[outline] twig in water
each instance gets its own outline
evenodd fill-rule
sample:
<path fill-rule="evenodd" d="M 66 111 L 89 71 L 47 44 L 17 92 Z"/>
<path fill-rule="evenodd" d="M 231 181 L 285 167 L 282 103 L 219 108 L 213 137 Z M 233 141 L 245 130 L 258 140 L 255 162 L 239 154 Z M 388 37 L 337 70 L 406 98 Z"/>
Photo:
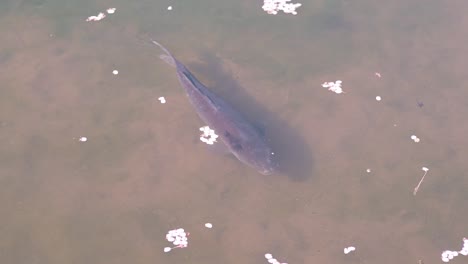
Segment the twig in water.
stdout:
<path fill-rule="evenodd" d="M 414 197 L 417 194 L 418 190 L 424 179 L 429 169 L 426 167 L 422 167 L 422 169 L 424 172 L 424 174 L 418 184 L 415 188 L 413 192 Z"/>

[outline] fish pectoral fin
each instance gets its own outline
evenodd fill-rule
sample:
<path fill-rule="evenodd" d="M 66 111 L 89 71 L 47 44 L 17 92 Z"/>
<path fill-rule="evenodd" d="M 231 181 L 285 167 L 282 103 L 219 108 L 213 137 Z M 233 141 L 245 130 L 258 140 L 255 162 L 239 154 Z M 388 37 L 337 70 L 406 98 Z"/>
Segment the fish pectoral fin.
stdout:
<path fill-rule="evenodd" d="M 230 155 L 232 154 L 229 149 L 223 142 L 217 141 L 217 142 L 211 145 L 208 145 L 207 143 L 207 148 L 211 151 L 217 154 L 224 155 Z"/>
<path fill-rule="evenodd" d="M 241 143 L 239 139 L 235 137 L 227 131 L 224 134 L 228 142 L 227 143 L 230 147 L 230 149 L 234 149 L 236 151 L 241 151 L 243 149 Z"/>
<path fill-rule="evenodd" d="M 168 64 L 173 67 L 176 67 L 176 64 L 173 57 L 170 56 L 165 54 L 161 54 L 159 57 Z"/>

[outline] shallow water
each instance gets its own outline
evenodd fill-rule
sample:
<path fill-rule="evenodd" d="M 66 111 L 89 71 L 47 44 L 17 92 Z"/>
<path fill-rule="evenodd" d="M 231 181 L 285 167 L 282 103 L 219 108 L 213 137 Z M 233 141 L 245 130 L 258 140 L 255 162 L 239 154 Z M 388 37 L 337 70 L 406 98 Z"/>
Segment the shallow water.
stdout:
<path fill-rule="evenodd" d="M 297 15 L 267 15 L 258 3 L 247 1 L 199 1 L 195 4 L 183 2 L 22 0 L 0 2 L 0 146 L 0 259 L 6 263 L 267 263 L 263 255 L 269 252 L 281 261 L 291 263 L 427 263 L 439 263 L 441 252 L 447 249 L 459 250 L 467 231 L 468 205 L 466 151 L 468 126 L 465 116 L 468 112 L 466 83 L 467 25 L 465 1 L 396 1 L 377 3 L 370 1 L 313 1 L 300 7 Z M 147 41 L 151 37 L 165 45 L 204 83 L 265 129 L 289 174 L 264 177 L 232 158 L 210 151 L 198 140 L 201 123 L 179 85 L 174 70 L 158 58 L 161 51 Z M 190 234 L 188 247 L 164 253 L 166 231 L 183 226 Z M 110 7 L 117 7 L 117 12 L 98 22 L 85 22 L 86 18 Z M 343 80 L 344 94 L 336 94 L 321 87 L 322 82 Z M 412 192 L 423 174 L 422 166 L 430 168 L 416 196 Z M 356 252 L 344 256 L 343 247 L 356 246 Z M 459 256 L 452 263 L 463 263 L 468 257 Z M 413 134 L 422 139 L 418 144 L 410 139 Z M 168 103 L 160 105 L 159 96 L 164 96 Z M 212 229 L 204 228 L 206 222 L 214 223 Z"/>

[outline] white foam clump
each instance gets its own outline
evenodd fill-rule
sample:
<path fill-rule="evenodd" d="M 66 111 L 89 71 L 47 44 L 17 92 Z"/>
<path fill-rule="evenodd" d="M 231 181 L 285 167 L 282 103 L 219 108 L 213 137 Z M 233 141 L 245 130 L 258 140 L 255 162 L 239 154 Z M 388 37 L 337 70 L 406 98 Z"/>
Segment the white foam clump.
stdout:
<path fill-rule="evenodd" d="M 282 11 L 287 14 L 290 14 L 297 15 L 296 9 L 302 5 L 301 3 L 286 3 L 292 1 L 290 0 L 264 0 L 264 3 L 262 7 L 264 11 L 265 11 L 269 14 L 277 15 L 278 11 Z"/>
<path fill-rule="evenodd" d="M 164 248 L 164 252 L 168 252 L 175 248 L 184 248 L 188 246 L 188 238 L 187 238 L 189 234 L 185 232 L 185 230 L 181 228 L 177 229 L 171 230 L 166 234 L 166 239 L 174 245 L 176 247 L 170 248 L 172 247 L 166 247 Z"/>
<path fill-rule="evenodd" d="M 166 103 L 166 99 L 163 97 L 159 97 L 158 99 L 160 102 L 162 104 Z"/>
<path fill-rule="evenodd" d="M 352 246 L 344 248 L 344 254 L 349 254 L 351 252 L 356 250 L 356 248 Z"/>
<path fill-rule="evenodd" d="M 342 86 L 341 88 L 342 81 L 340 80 L 338 80 L 334 82 L 324 82 L 322 85 L 322 87 L 327 88 L 331 91 L 336 93 L 339 94 L 343 93 Z"/>
<path fill-rule="evenodd" d="M 421 141 L 420 140 L 416 135 L 412 135 L 411 138 L 413 141 L 417 143 Z"/>
<path fill-rule="evenodd" d="M 200 136 L 200 140 L 205 143 L 211 145 L 212 145 L 216 142 L 217 142 L 216 140 L 219 136 L 216 134 L 214 130 L 212 130 L 209 126 L 205 126 L 200 128 L 200 132 L 201 131 L 204 133 Z"/>
<path fill-rule="evenodd" d="M 448 250 L 444 251 L 441 255 L 441 258 L 443 262 L 448 262 L 460 254 L 466 256 L 468 255 L 468 240 L 467 238 L 463 238 L 463 246 L 462 250 L 458 251 L 454 251 Z"/>
<path fill-rule="evenodd" d="M 91 21 L 99 21 L 105 18 L 106 16 L 107 15 L 103 12 L 101 12 L 96 16 L 91 16 L 86 19 L 86 21 L 90 22 Z M 114 14 L 116 10 L 116 8 L 109 8 L 105 11 L 109 14 Z"/>
<path fill-rule="evenodd" d="M 91 16 L 86 19 L 86 21 L 99 21 L 106 17 L 106 15 L 105 14 L 101 12 L 102 13 L 100 13 L 96 16 Z"/>
<path fill-rule="evenodd" d="M 286 263 L 282 263 L 278 261 L 278 260 L 274 258 L 272 254 L 268 253 L 266 253 L 265 256 L 266 260 L 267 258 L 268 263 L 273 264 L 288 264 Z"/>

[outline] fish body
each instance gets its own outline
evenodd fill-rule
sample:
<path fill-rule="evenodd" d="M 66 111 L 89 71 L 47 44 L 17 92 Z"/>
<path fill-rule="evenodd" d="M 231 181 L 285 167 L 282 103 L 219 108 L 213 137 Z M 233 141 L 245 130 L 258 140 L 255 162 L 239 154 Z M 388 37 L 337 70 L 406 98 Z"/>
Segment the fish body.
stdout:
<path fill-rule="evenodd" d="M 236 110 L 204 85 L 179 61 L 163 46 L 154 40 L 152 42 L 160 47 L 166 54 L 161 56 L 161 58 L 176 69 L 177 75 L 180 83 L 185 90 L 191 103 L 203 121 L 218 134 L 220 140 L 226 145 L 229 150 L 237 159 L 255 169 L 260 173 L 264 175 L 269 175 L 275 172 L 278 167 L 275 160 L 274 153 L 267 143 L 262 133 L 250 123 Z"/>

